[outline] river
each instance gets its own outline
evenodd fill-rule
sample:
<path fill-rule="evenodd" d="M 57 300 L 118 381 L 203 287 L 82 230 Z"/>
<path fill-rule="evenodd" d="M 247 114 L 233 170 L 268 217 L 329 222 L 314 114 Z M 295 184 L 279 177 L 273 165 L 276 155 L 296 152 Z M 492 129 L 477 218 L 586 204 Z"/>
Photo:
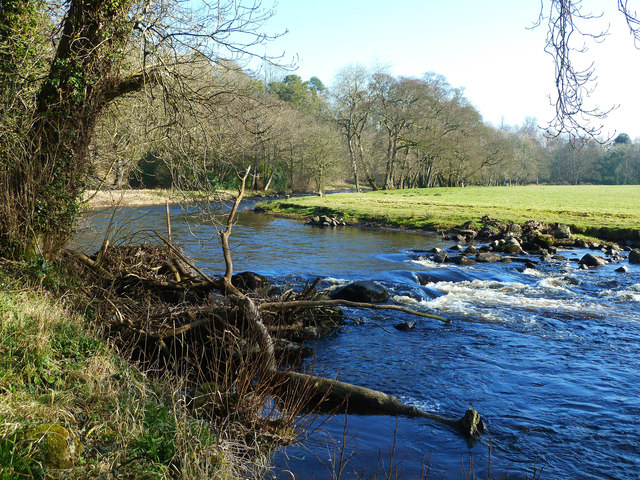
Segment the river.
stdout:
<path fill-rule="evenodd" d="M 303 445 L 291 447 L 274 458 L 276 478 L 289 479 L 288 468 L 298 478 L 330 479 L 331 463 L 346 438 L 345 455 L 352 454 L 342 478 L 356 478 L 355 472 L 373 473 L 377 464 L 388 466 L 395 434 L 394 462 L 399 462 L 400 478 L 420 478 L 421 471 L 428 468 L 430 479 L 461 478 L 461 468 L 468 472 L 472 461 L 476 478 L 486 478 L 489 467 L 493 478 L 531 478 L 535 470 L 545 479 L 617 479 L 640 478 L 640 266 L 629 265 L 629 273 L 615 273 L 616 264 L 586 271 L 578 269 L 577 260 L 588 251 L 573 248 L 559 253 L 566 258 L 531 269 L 518 262 L 483 264 L 463 267 L 430 263 L 420 250 L 452 247 L 434 235 L 350 228 L 328 229 L 306 226 L 300 221 L 276 218 L 243 211 L 231 237 L 236 272 L 253 270 L 280 284 L 297 285 L 320 276 L 324 286 L 371 278 L 388 289 L 395 303 L 451 318 L 450 325 L 397 312 L 380 314 L 346 309 L 347 316 L 365 323 L 349 322 L 342 333 L 314 342 L 316 372 L 395 395 L 404 402 L 441 415 L 460 417 L 469 406 L 478 410 L 487 423 L 489 433 L 476 440 L 466 440 L 447 427 L 424 419 L 347 416 L 347 435 L 343 437 L 345 417 L 328 418 Z M 90 253 L 98 249 L 108 224 L 112 221 L 112 238 L 130 240 L 151 239 L 150 230 L 165 230 L 165 206 L 120 209 L 111 219 L 111 211 L 92 211 L 77 233 L 76 243 Z M 188 225 L 191 218 L 174 206 L 172 210 L 173 237 L 198 264 L 220 274 L 222 264 L 218 239 L 211 225 Z M 416 328 L 405 333 L 392 328 L 393 324 L 416 320 Z"/>

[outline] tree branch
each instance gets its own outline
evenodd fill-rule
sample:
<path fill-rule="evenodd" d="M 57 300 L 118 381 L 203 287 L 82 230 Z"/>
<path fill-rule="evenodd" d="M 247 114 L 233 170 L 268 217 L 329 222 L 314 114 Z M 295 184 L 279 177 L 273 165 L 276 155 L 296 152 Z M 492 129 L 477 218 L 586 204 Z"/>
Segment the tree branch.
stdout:
<path fill-rule="evenodd" d="M 284 302 L 264 302 L 259 305 L 259 310 L 267 310 L 271 308 L 280 309 L 284 309 L 304 307 L 318 307 L 330 305 L 337 305 L 362 309 L 391 310 L 400 311 L 406 313 L 427 318 L 435 319 L 449 324 L 451 320 L 439 316 L 413 310 L 401 306 L 393 305 L 364 303 L 360 302 L 355 302 L 344 300 L 320 300 L 316 301 L 310 300 L 295 300 Z"/>

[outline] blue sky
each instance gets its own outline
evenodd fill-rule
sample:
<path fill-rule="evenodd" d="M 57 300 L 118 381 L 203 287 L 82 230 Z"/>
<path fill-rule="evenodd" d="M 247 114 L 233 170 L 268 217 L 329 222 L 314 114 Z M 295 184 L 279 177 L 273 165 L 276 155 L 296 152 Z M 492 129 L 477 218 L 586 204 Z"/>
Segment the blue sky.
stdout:
<path fill-rule="evenodd" d="M 536 117 L 541 125 L 552 116 L 548 97 L 553 93 L 554 83 L 552 58 L 544 52 L 545 27 L 529 30 L 538 17 L 540 5 L 539 0 L 459 0 L 453 1 L 435 0 L 279 0 L 268 27 L 271 32 L 289 30 L 287 34 L 268 46 L 267 52 L 273 54 L 285 53 L 286 60 L 298 55 L 298 74 L 305 80 L 315 75 L 328 85 L 332 83 L 335 73 L 349 63 L 380 64 L 389 65 L 393 75 L 420 76 L 429 70 L 444 75 L 454 87 L 463 87 L 466 95 L 487 121 L 497 125 L 503 121 L 509 125 L 521 124 L 527 116 Z M 608 6 L 613 9 L 604 13 L 612 34 L 603 45 L 592 45 L 588 54 L 598 65 L 598 89 L 591 99 L 603 107 L 619 104 L 619 108 L 604 122 L 607 131 L 627 132 L 632 138 L 640 137 L 640 100 L 637 83 L 640 78 L 640 51 L 635 50 L 622 19 L 615 11 L 615 0 L 585 0 L 585 6 L 594 5 L 593 12 Z"/>

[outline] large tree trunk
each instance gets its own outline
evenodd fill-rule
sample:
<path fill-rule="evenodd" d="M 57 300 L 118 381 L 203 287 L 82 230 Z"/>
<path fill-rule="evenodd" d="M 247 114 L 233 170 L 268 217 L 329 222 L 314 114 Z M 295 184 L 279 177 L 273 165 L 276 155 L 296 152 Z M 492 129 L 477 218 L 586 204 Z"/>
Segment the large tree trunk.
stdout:
<path fill-rule="evenodd" d="M 55 254 L 67 241 L 79 207 L 78 199 L 83 190 L 87 163 L 88 146 L 98 117 L 107 102 L 134 85 L 139 88 L 140 82 L 134 82 L 124 89 L 121 83 L 122 79 L 115 76 L 121 59 L 120 51 L 130 37 L 132 26 L 127 15 L 134 1 L 72 0 L 69 5 L 59 42 L 48 73 L 38 92 L 32 124 L 24 140 L 22 151 L 13 151 L 8 154 L 19 157 L 8 173 L 10 178 L 7 197 L 16 199 L 11 211 L 5 212 L 12 218 L 21 219 L 12 233 L 7 231 L 7 222 L 3 222 L 1 235 L 13 235 L 22 245 L 20 254 Z"/>

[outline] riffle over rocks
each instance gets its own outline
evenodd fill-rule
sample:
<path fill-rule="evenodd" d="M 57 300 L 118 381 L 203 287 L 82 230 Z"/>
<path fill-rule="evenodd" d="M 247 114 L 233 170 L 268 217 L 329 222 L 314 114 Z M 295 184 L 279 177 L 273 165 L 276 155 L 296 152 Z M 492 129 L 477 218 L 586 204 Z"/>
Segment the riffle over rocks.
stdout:
<path fill-rule="evenodd" d="M 453 263 L 459 265 L 471 265 L 477 262 L 505 262 L 518 261 L 524 263 L 526 268 L 535 268 L 538 262 L 526 258 L 518 257 L 518 255 L 539 255 L 540 261 L 545 262 L 565 259 L 557 254 L 559 248 L 588 248 L 601 251 L 605 255 L 586 254 L 578 261 L 578 265 L 584 269 L 600 267 L 623 259 L 621 252 L 622 248 L 615 244 L 593 244 L 583 239 L 574 238 L 569 226 L 557 223 L 551 224 L 530 220 L 520 224 L 502 222 L 484 215 L 480 224 L 470 221 L 440 233 L 444 238 L 457 242 L 448 251 L 438 248 L 430 250 L 428 259 L 436 263 Z M 627 247 L 629 264 L 640 264 L 640 250 Z M 459 244 L 463 242 L 478 243 L 464 248 Z"/>

